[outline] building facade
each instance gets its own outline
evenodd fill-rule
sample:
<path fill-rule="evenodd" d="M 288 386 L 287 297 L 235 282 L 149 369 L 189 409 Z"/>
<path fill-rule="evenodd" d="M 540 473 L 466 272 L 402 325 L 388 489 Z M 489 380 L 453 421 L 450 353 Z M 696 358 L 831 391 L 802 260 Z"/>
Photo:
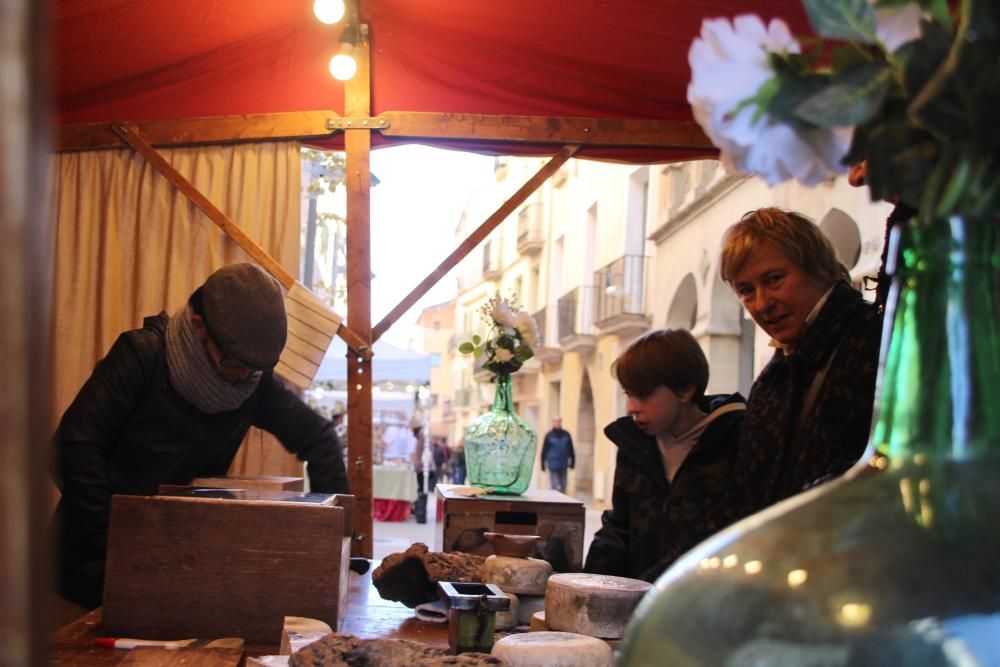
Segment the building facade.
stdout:
<path fill-rule="evenodd" d="M 543 436 L 556 415 L 574 438 L 578 466 L 571 472 L 568 491 L 601 507 L 609 505 L 617 450 L 603 434 L 603 426 L 626 413 L 626 399 L 610 372 L 611 363 L 634 338 L 653 328 L 678 327 L 690 330 L 701 343 L 711 367 L 710 393 L 745 392 L 773 352 L 719 275 L 718 258 L 723 232 L 746 212 L 766 205 L 803 212 L 826 232 L 857 285 L 877 272 L 890 205 L 870 203 L 867 189 L 851 188 L 844 178 L 833 178 L 810 190 L 792 183 L 770 188 L 759 179 L 730 176 L 713 160 L 640 167 L 571 159 L 460 264 L 458 295 L 455 302 L 455 345 L 449 350 L 455 419 L 449 425 L 451 443 L 460 439 L 465 426 L 489 407 L 493 392 L 470 358 L 457 353 L 457 343 L 486 331 L 479 308 L 494 293 L 515 297 L 524 308 L 535 314 L 543 338 L 535 358 L 513 376 L 516 408 Z M 544 163 L 543 159 L 497 158 L 495 191 L 468 206 L 456 231 L 463 239 Z M 548 487 L 536 464 L 535 487 Z"/>

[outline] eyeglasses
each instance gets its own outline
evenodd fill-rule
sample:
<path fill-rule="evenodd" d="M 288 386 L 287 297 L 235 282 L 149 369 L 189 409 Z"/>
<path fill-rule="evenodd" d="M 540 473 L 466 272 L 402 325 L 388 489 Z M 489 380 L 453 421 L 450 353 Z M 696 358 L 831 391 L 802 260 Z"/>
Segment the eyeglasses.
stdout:
<path fill-rule="evenodd" d="M 261 374 L 263 370 L 248 367 L 232 357 L 227 355 L 220 345 L 210 335 L 205 338 L 213 349 L 213 355 L 217 364 L 221 367 L 229 370 L 247 373 L 248 377 Z"/>

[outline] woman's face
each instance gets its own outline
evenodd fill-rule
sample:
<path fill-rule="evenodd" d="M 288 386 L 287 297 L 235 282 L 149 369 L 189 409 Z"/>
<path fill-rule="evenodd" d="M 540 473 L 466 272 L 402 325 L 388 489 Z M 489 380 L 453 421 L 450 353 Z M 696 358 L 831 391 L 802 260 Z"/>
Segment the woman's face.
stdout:
<path fill-rule="evenodd" d="M 739 298 L 755 322 L 772 338 L 784 345 L 795 345 L 805 332 L 807 318 L 826 290 L 797 266 L 773 242 L 765 241 L 751 252 L 741 268 L 734 276 L 732 283 Z"/>

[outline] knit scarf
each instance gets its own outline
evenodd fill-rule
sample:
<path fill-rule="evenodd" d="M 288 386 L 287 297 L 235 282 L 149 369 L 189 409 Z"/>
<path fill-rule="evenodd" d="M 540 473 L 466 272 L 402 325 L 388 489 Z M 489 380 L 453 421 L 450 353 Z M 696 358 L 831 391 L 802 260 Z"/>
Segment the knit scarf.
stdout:
<path fill-rule="evenodd" d="M 196 336 L 192 322 L 190 306 L 185 306 L 170 317 L 166 332 L 166 353 L 169 377 L 173 387 L 185 400 L 204 413 L 213 414 L 237 409 L 255 390 L 261 374 L 256 373 L 245 379 L 232 384 L 225 381 L 216 373 L 204 345 Z"/>

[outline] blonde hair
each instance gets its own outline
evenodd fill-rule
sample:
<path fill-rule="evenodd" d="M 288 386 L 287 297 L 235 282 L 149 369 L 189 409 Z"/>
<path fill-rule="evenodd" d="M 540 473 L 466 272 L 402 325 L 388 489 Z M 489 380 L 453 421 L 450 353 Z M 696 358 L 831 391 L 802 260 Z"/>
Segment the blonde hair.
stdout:
<path fill-rule="evenodd" d="M 800 214 L 776 208 L 762 208 L 745 214 L 740 221 L 728 229 L 724 236 L 720 260 L 721 278 L 732 287 L 735 275 L 740 271 L 752 252 L 764 242 L 770 242 L 810 278 L 826 289 L 840 280 L 850 284 L 849 272 L 838 259 L 831 243 L 818 226 Z"/>

